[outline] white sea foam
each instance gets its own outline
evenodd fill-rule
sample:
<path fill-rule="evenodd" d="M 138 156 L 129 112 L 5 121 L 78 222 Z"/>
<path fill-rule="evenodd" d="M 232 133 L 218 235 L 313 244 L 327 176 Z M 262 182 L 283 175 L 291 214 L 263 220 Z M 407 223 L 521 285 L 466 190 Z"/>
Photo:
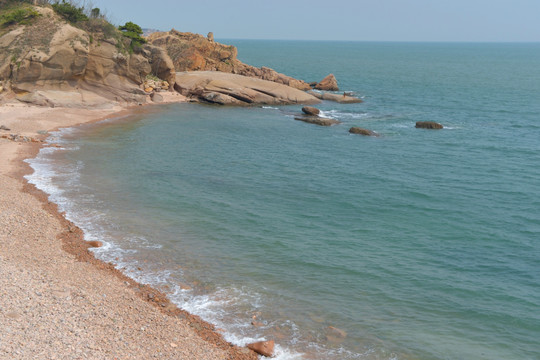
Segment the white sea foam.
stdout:
<path fill-rule="evenodd" d="M 347 112 L 333 109 L 335 110 L 327 110 L 325 111 L 321 110 L 320 115 L 320 116 L 330 118 L 343 120 L 354 119 L 364 119 L 369 117 L 369 113 Z"/>

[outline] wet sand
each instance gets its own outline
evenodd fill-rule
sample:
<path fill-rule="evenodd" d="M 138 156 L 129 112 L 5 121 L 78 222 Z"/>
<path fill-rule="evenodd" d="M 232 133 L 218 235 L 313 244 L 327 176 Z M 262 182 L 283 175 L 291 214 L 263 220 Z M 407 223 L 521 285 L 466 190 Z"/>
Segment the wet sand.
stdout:
<path fill-rule="evenodd" d="M 256 355 L 248 349 L 233 346 L 225 341 L 213 326 L 179 309 L 168 301 L 165 295 L 152 288 L 137 283 L 117 270 L 111 265 L 95 259 L 88 249 L 90 245 L 83 240 L 82 231 L 59 214 L 55 205 L 48 202 L 46 195 L 25 181 L 23 176 L 33 171 L 23 160 L 35 156 L 44 143 L 46 131 L 128 114 L 138 110 L 115 107 L 109 110 L 100 110 L 33 107 L 17 103 L 0 105 L 0 123 L 11 130 L 0 130 L 0 329 L 0 358 L 23 359 L 257 359 Z M 182 102 L 182 97 L 165 95 L 165 102 Z"/>

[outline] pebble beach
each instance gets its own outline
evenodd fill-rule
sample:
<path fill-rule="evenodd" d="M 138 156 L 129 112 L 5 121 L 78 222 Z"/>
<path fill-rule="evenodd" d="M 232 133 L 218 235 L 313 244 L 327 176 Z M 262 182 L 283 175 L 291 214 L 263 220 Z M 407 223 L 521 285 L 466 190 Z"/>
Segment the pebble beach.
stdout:
<path fill-rule="evenodd" d="M 36 155 L 50 130 L 122 115 L 127 109 L 119 107 L 103 110 L 30 107 L 26 105 L 11 103 L 0 106 L 0 164 L 0 326 L 0 358 L 19 359 L 215 359 L 251 359 L 257 356 L 247 349 L 233 346 L 225 342 L 213 326 L 175 307 L 159 292 L 149 287 L 141 285 L 117 271 L 112 265 L 96 260 L 88 250 L 89 246 L 82 238 L 82 232 L 56 211 L 56 206 L 48 202 L 46 195 L 25 182 L 23 176 L 32 171 L 23 160 Z M 175 95 L 171 101 L 183 101 Z"/>

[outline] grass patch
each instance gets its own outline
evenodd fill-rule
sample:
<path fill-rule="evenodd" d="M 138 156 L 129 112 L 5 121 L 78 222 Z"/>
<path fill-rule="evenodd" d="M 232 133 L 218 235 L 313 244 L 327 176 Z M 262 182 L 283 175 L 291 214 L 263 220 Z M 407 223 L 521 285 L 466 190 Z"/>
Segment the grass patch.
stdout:
<path fill-rule="evenodd" d="M 40 16 L 39 12 L 38 12 L 31 7 L 26 5 L 20 5 L 13 8 L 4 10 L 0 14 L 0 27 L 6 27 L 12 25 L 18 24 L 25 25 L 29 24 L 36 18 Z"/>

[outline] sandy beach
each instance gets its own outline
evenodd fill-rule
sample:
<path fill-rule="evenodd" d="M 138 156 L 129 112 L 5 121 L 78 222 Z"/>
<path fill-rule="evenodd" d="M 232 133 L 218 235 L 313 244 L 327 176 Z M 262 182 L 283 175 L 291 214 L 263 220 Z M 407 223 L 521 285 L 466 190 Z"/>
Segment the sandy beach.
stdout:
<path fill-rule="evenodd" d="M 0 358 L 20 359 L 254 359 L 257 355 L 245 348 L 240 348 L 227 343 L 211 325 L 177 308 L 156 290 L 139 284 L 115 270 L 112 265 L 96 260 L 88 250 L 89 246 L 82 238 L 82 232 L 58 213 L 55 205 L 48 202 L 46 195 L 25 182 L 24 175 L 32 171 L 23 160 L 35 156 L 41 147 L 48 131 L 126 114 L 133 110 L 118 106 L 105 110 L 31 107 L 17 102 L 0 105 L 0 126 L 7 128 L 0 131 L 0 326 Z M 169 94 L 163 102 L 178 102 L 184 100 L 179 94 Z"/>

